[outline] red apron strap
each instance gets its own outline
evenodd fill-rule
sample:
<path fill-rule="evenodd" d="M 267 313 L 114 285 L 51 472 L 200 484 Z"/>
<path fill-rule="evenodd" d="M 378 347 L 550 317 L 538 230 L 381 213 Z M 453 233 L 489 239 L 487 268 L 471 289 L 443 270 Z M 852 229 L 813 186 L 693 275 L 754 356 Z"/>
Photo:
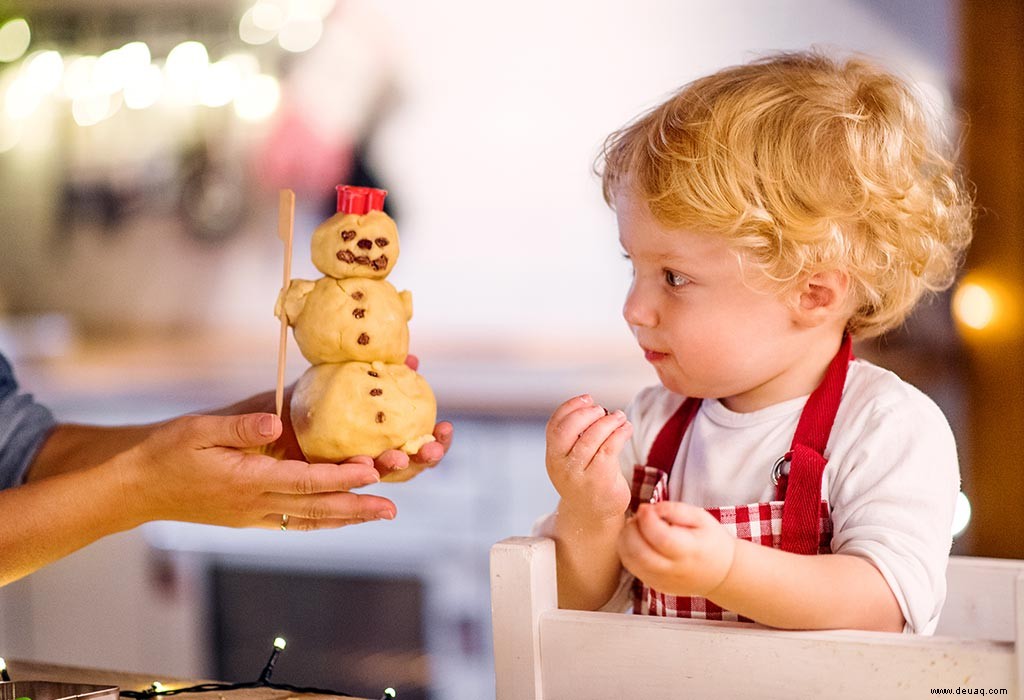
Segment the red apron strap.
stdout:
<path fill-rule="evenodd" d="M 683 437 L 699 408 L 701 403 L 701 399 L 691 397 L 686 399 L 672 416 L 668 420 L 659 433 L 653 443 L 647 461 L 647 466 L 653 467 L 670 474 L 674 465 Z"/>
<path fill-rule="evenodd" d="M 802 554 L 817 554 L 819 546 L 819 530 L 822 476 L 827 461 L 823 456 L 841 399 L 849 364 L 853 357 L 851 337 L 845 334 L 839 350 L 831 362 L 821 383 L 811 394 L 801 414 L 788 457 L 790 462 L 789 474 L 780 477 L 777 489 L 777 500 L 784 500 L 780 549 Z"/>

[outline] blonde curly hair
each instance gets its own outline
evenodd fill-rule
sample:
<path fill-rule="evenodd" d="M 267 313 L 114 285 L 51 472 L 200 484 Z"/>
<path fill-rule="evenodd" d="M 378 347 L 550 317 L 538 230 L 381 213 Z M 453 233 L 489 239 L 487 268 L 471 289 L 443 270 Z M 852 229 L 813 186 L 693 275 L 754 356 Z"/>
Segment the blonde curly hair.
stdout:
<path fill-rule="evenodd" d="M 598 164 L 608 205 L 623 188 L 646 201 L 655 219 L 668 228 L 685 228 L 723 235 L 782 292 L 816 271 L 839 268 L 849 273 L 855 308 L 846 329 L 858 337 L 872 337 L 901 324 L 924 293 L 948 288 L 971 238 L 973 206 L 944 139 L 912 86 L 862 57 L 836 59 L 818 51 L 774 54 L 745 65 L 727 68 L 686 85 L 661 104 L 607 138 Z"/>

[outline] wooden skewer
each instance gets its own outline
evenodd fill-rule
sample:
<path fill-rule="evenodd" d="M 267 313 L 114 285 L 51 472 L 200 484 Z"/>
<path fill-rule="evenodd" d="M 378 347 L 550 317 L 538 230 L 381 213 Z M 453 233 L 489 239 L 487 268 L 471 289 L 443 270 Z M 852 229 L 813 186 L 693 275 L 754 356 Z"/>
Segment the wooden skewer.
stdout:
<path fill-rule="evenodd" d="M 278 235 L 284 245 L 284 261 L 282 293 L 286 292 L 290 284 L 290 272 L 292 257 L 295 199 L 294 191 L 288 189 L 282 189 L 279 194 Z M 277 372 L 276 397 L 276 412 L 278 417 L 282 417 L 286 351 L 288 326 L 288 318 L 282 306 Z"/>

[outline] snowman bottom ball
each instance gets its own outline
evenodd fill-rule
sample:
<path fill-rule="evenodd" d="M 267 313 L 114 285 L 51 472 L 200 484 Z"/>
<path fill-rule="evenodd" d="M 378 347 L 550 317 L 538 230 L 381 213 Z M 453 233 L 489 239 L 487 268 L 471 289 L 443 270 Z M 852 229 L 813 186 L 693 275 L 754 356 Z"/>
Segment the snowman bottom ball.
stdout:
<path fill-rule="evenodd" d="M 358 455 L 376 456 L 389 449 L 399 449 L 411 455 L 416 453 L 425 444 L 434 440 L 432 433 L 436 419 L 436 400 L 430 387 L 424 378 L 404 364 L 347 362 L 313 365 L 297 381 L 290 405 L 292 425 L 301 449 L 310 461 L 340 462 Z M 384 481 L 400 481 L 410 478 L 417 472 L 409 468 L 384 477 Z"/>

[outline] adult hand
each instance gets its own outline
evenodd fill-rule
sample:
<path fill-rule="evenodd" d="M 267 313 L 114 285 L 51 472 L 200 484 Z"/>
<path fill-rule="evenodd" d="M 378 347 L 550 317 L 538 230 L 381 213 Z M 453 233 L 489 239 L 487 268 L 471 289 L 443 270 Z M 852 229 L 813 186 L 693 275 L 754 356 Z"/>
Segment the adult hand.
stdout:
<path fill-rule="evenodd" d="M 547 425 L 546 436 L 546 462 L 549 479 L 561 498 L 559 512 L 573 511 L 591 518 L 603 520 L 622 517 L 630 503 L 630 488 L 620 469 L 619 454 L 632 433 L 632 426 L 621 409 L 610 413 L 595 403 L 590 395 L 582 395 L 566 401 L 555 410 Z"/>
<path fill-rule="evenodd" d="M 380 481 L 371 459 L 360 456 L 341 464 L 313 464 L 291 459 L 280 460 L 252 451 L 281 437 L 282 423 L 275 415 L 263 413 L 232 416 L 184 416 L 156 427 L 147 438 L 116 458 L 126 508 L 136 523 L 164 519 L 238 527 L 279 528 L 284 514 L 289 516 L 289 529 L 308 530 L 339 527 L 368 520 L 393 518 L 397 509 L 390 500 L 374 495 L 351 493 L 354 489 Z"/>
<path fill-rule="evenodd" d="M 413 457 L 398 449 L 388 450 L 373 458 L 374 465 L 380 474 L 392 481 L 404 481 L 412 478 L 426 469 L 437 465 L 450 448 L 453 436 L 453 425 L 449 422 L 443 421 L 436 424 L 433 433 L 436 441 L 425 444 Z M 277 439 L 260 448 L 263 453 L 282 459 L 306 460 L 295 435 L 290 418 L 290 404 L 294 388 L 293 384 L 285 387 L 282 415 L 283 429 Z M 265 392 L 217 412 L 222 414 L 263 411 L 270 412 L 274 410 L 275 397 L 274 392 Z M 416 356 L 409 354 L 404 362 L 414 371 L 418 369 L 419 361 Z"/>
<path fill-rule="evenodd" d="M 712 596 L 715 589 L 726 579 L 734 558 L 737 540 L 706 509 L 680 502 L 663 501 L 655 504 L 641 504 L 635 517 L 628 520 L 619 537 L 618 550 L 623 566 L 646 584 L 664 593 L 680 596 Z"/>

